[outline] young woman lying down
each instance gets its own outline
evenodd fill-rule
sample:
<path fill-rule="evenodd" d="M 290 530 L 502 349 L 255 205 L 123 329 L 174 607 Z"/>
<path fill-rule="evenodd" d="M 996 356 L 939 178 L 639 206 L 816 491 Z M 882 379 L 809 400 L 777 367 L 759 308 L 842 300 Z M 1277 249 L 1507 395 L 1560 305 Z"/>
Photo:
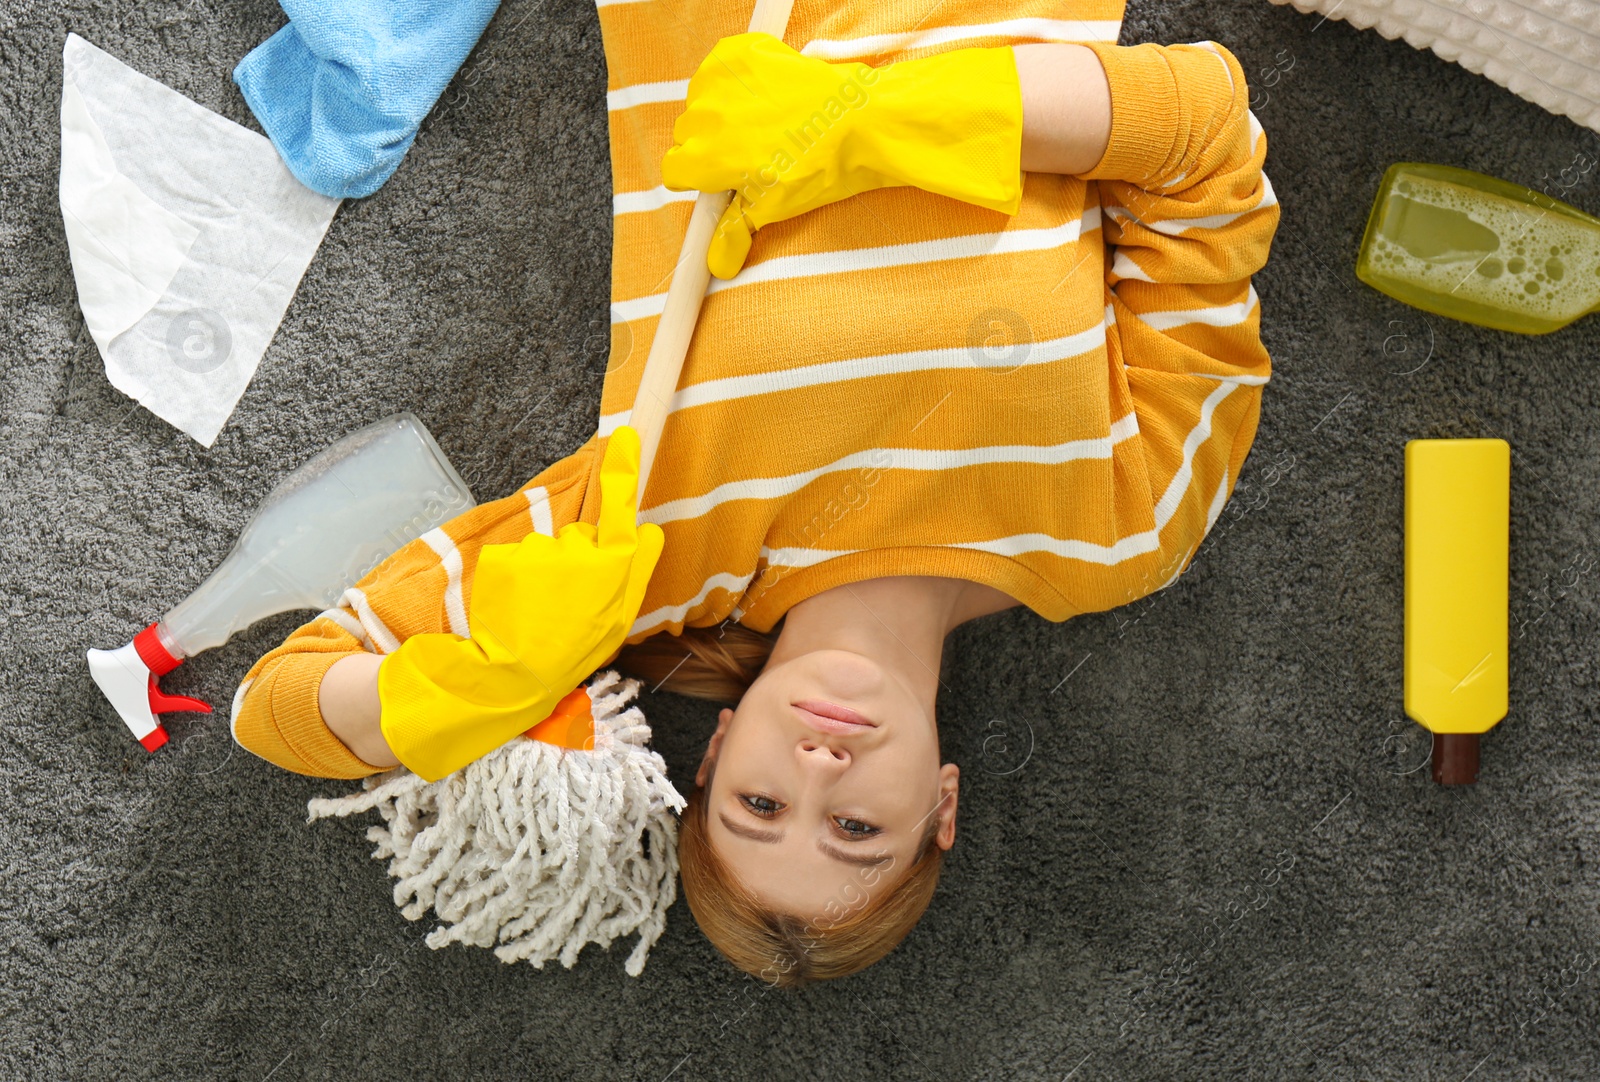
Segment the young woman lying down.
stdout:
<path fill-rule="evenodd" d="M 958 827 L 959 768 L 941 760 L 935 705 L 944 639 L 958 625 L 1021 604 L 1052 622 L 1123 605 L 1173 582 L 1226 504 L 1252 442 L 1269 367 L 1251 275 L 1264 265 L 1279 213 L 1262 167 L 1267 148 L 1239 62 L 1218 44 L 1115 46 L 1121 3 L 949 0 L 924 24 L 925 4 L 798 1 L 784 41 L 742 33 L 749 7 L 723 0 L 602 3 L 614 187 L 613 348 L 595 436 L 512 494 L 477 507 L 405 548 L 253 666 L 235 702 L 234 731 L 241 745 L 290 771 L 352 779 L 424 756 L 429 658 L 467 642 L 477 606 L 510 605 L 506 563 L 478 578 L 485 545 L 511 559 L 525 537 L 602 521 L 602 466 L 617 514 L 609 542 L 641 589 L 616 666 L 682 693 L 721 702 L 681 825 L 682 882 L 700 928 L 735 965 L 786 985 L 849 974 L 888 954 L 922 915 Z M 633 533 L 637 441 L 625 424 L 697 189 L 737 191 L 711 252 L 713 281 L 683 372 Z"/>

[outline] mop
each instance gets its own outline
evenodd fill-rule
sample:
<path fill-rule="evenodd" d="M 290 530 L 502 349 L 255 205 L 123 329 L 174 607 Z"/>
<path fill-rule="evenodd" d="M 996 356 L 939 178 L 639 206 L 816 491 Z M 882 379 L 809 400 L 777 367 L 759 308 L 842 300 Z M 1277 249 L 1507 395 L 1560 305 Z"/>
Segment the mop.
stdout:
<path fill-rule="evenodd" d="M 431 908 L 441 923 L 424 940 L 434 950 L 454 943 L 491 948 L 503 963 L 526 961 L 538 969 L 554 957 L 570 969 L 587 943 L 606 948 L 620 936 L 639 935 L 624 968 L 632 977 L 641 974 L 650 948 L 660 936 L 676 892 L 676 814 L 684 805 L 658 754 L 648 748 L 650 730 L 633 702 L 640 685 L 607 670 L 562 703 L 594 728 L 587 746 L 563 747 L 531 732 L 437 782 L 426 782 L 403 767 L 364 779 L 362 792 L 308 802 L 309 821 L 378 810 L 385 823 L 367 828 L 375 859 L 388 859 L 396 904 L 408 920 L 419 920 Z M 568 720 L 560 711 L 541 726 Z"/>

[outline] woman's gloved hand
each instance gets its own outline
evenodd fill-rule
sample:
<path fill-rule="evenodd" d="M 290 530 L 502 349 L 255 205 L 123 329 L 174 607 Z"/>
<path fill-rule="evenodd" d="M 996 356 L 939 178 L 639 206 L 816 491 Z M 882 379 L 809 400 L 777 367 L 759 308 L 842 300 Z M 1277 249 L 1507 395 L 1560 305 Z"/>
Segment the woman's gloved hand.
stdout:
<path fill-rule="evenodd" d="M 380 728 L 396 759 L 427 781 L 434 781 L 477 759 L 546 718 L 558 703 L 618 651 L 636 617 L 663 545 L 662 529 L 652 523 L 636 527 L 640 441 L 632 427 L 622 426 L 611 435 L 602 461 L 598 529 L 583 522 L 565 526 L 553 537 L 533 533 L 517 543 L 482 547 L 471 596 L 468 639 L 451 634 L 415 634 L 385 659 L 379 670 Z"/>
<path fill-rule="evenodd" d="M 861 63 L 831 63 L 803 56 L 769 35 L 750 33 L 721 39 L 690 81 L 686 109 L 674 125 L 674 144 L 662 161 L 663 181 L 669 190 L 735 191 L 717 230 L 707 262 L 717 278 L 731 278 L 743 266 L 754 230 L 873 188 L 909 185 L 1008 214 L 1017 212 L 1021 196 L 1022 99 L 1015 61 L 1010 48 L 965 49 L 876 69 Z"/>

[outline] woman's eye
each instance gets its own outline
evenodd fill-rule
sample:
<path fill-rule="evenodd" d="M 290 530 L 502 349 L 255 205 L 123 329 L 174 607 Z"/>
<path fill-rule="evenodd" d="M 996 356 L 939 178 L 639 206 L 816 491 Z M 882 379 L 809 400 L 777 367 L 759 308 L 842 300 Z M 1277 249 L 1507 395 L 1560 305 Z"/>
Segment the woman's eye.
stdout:
<path fill-rule="evenodd" d="M 766 818 L 770 818 L 782 809 L 782 804 L 768 797 L 757 795 L 741 794 L 739 798 L 746 808 L 754 814 Z"/>
<path fill-rule="evenodd" d="M 859 820 L 847 818 L 836 818 L 835 822 L 845 833 L 861 837 L 874 835 L 880 832 L 879 828 L 874 827 Z"/>

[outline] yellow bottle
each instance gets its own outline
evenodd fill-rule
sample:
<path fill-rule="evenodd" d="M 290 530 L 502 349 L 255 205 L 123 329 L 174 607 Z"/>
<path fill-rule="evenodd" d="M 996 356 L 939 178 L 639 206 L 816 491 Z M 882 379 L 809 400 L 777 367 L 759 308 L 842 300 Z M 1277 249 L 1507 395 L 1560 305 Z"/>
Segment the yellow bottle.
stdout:
<path fill-rule="evenodd" d="M 1433 778 L 1441 784 L 1471 784 L 1478 776 L 1478 736 L 1501 720 L 1508 710 L 1510 445 L 1502 439 L 1422 439 L 1406 445 L 1405 486 L 1405 563 L 1404 700 L 1407 714 L 1433 732 Z"/>
<path fill-rule="evenodd" d="M 1387 170 L 1370 214 L 1357 262 L 1356 276 L 1378 290 L 1425 311 L 1497 329 L 1532 334 L 1554 332 L 1600 306 L 1600 219 L 1533 190 L 1455 167 L 1400 162 Z"/>

